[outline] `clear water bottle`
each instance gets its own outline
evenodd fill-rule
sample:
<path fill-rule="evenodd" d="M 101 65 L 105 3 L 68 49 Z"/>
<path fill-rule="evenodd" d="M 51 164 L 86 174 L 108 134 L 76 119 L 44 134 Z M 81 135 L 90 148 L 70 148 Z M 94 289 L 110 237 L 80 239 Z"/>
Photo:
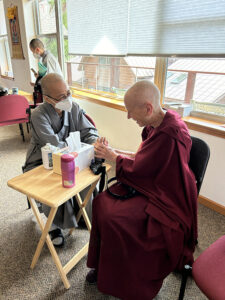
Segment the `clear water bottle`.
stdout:
<path fill-rule="evenodd" d="M 68 188 L 75 186 L 75 159 L 73 155 L 69 154 L 63 154 L 61 157 L 61 165 L 62 179 L 62 183 L 63 187 Z"/>

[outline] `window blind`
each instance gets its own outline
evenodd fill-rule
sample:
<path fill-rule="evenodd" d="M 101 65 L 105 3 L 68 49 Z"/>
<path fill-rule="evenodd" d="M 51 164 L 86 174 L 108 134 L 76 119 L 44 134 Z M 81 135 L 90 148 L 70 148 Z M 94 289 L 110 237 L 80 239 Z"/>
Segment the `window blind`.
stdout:
<path fill-rule="evenodd" d="M 160 0 L 156 1 L 140 0 L 130 0 L 130 19 L 128 39 L 128 54 L 174 55 L 196 55 L 219 54 L 225 54 L 225 0 Z"/>
<path fill-rule="evenodd" d="M 86 0 L 67 0 L 68 26 L 69 53 L 74 54 L 91 55 L 126 55 L 127 53 L 128 16 L 128 8 L 129 0 Z"/>
<path fill-rule="evenodd" d="M 212 55 L 225 55 L 225 0 L 119 0 L 88 0 L 84 1 L 80 0 L 68 0 L 68 16 L 69 52 L 74 54 L 114 55 L 150 55 L 154 56 L 161 55 L 169 56 L 174 55 L 189 56 Z"/>

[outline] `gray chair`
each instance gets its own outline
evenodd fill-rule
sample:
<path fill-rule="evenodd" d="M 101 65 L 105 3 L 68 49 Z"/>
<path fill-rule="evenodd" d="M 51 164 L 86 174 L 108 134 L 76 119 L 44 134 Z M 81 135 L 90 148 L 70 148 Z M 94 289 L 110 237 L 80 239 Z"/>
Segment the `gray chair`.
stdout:
<path fill-rule="evenodd" d="M 192 149 L 191 147 L 189 166 L 190 168 L 193 172 L 195 176 L 198 194 L 199 194 L 200 190 L 204 177 L 205 173 L 208 163 L 210 155 L 210 150 L 208 145 L 204 141 L 199 138 L 191 136 L 192 142 Z M 180 289 L 179 300 L 183 299 L 187 280 L 187 276 L 191 275 L 192 267 L 189 265 L 185 265 L 182 274 L 182 280 Z M 196 241 L 197 245 L 198 241 Z"/>

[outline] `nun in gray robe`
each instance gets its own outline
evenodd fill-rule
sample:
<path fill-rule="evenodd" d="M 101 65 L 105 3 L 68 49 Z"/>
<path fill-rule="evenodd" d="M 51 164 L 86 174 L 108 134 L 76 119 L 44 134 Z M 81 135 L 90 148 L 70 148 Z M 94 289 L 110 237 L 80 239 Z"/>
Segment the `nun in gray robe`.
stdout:
<path fill-rule="evenodd" d="M 42 162 L 41 147 L 45 146 L 47 142 L 59 148 L 63 148 L 67 146 L 66 139 L 69 136 L 70 132 L 80 131 L 81 142 L 92 144 L 98 139 L 98 132 L 92 123 L 86 118 L 83 110 L 73 101 L 71 112 L 63 111 L 61 118 L 52 105 L 46 102 L 38 106 L 33 112 L 31 118 L 31 131 L 32 135 L 26 158 L 24 169 L 25 172 L 43 163 Z M 74 209 L 75 201 L 72 198 L 58 208 L 56 215 L 52 223 L 63 229 L 68 228 L 77 227 L 78 225 L 75 218 Z M 87 213 L 91 221 L 91 210 L 92 198 L 86 208 Z M 42 209 L 47 217 L 51 209 L 48 206 L 42 205 Z M 85 188 L 80 194 L 83 199 L 87 193 L 88 188 Z"/>

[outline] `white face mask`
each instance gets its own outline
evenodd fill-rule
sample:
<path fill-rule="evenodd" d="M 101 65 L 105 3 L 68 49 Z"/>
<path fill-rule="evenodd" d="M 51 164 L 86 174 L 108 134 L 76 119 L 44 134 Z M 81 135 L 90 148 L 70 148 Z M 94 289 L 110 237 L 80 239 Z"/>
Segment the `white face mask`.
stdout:
<path fill-rule="evenodd" d="M 57 108 L 57 109 L 65 111 L 70 112 L 72 108 L 72 98 L 70 95 L 69 97 L 56 103 L 55 108 Z"/>
<path fill-rule="evenodd" d="M 33 53 L 33 55 L 35 59 L 39 59 L 40 57 L 40 55 L 36 53 Z"/>

